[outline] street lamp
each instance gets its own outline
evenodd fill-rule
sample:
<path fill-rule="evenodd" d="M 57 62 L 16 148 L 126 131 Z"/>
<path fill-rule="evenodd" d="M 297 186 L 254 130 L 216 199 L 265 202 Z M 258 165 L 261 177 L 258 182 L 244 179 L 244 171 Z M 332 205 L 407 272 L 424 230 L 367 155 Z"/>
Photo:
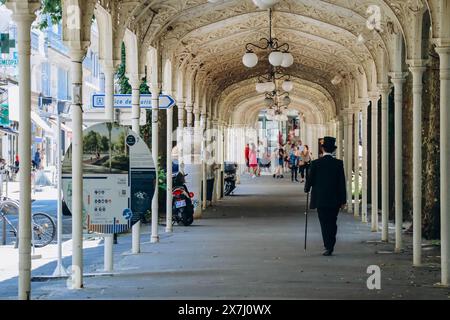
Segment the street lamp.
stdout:
<path fill-rule="evenodd" d="M 272 37 L 272 10 L 270 7 L 269 12 L 269 38 L 261 38 L 260 41 L 262 44 L 260 45 L 252 43 L 247 43 L 245 46 L 246 52 L 243 56 L 242 61 L 245 66 L 249 68 L 252 68 L 257 65 L 258 61 L 258 57 L 253 51 L 252 47 L 264 50 L 270 49 L 269 58 L 269 62 L 272 66 L 277 67 L 289 67 L 293 64 L 294 60 L 293 56 L 289 51 L 289 44 L 286 43 L 280 44 L 278 39 Z M 264 3 L 272 3 L 274 4 L 278 1 L 270 1 L 266 0 Z M 264 6 L 263 1 L 261 0 L 261 5 Z"/>

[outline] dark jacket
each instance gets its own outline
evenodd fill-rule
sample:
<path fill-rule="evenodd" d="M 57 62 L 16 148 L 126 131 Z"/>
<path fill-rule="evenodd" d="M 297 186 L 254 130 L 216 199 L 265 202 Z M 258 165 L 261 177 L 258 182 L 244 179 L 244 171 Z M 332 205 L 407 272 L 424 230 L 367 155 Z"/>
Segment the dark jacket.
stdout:
<path fill-rule="evenodd" d="M 331 156 L 327 155 L 319 159 L 312 161 L 306 180 L 304 192 L 309 192 L 312 186 L 310 209 L 322 208 L 337 208 L 345 204 L 346 204 L 346 185 L 343 165 L 343 161 L 334 158 Z"/>

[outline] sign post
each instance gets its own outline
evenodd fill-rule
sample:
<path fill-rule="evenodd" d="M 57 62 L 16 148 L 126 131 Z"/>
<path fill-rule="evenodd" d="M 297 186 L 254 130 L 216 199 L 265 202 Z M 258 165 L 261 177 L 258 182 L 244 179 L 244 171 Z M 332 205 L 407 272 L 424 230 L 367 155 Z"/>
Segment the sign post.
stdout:
<path fill-rule="evenodd" d="M 132 103 L 131 94 L 114 94 L 114 108 L 125 109 L 132 109 Z M 161 94 L 159 97 L 159 109 L 166 109 L 170 108 L 175 105 L 175 100 L 169 95 Z M 105 108 L 105 94 L 94 94 L 92 97 L 92 106 L 95 110 L 95 108 Z M 152 109 L 152 94 L 140 94 L 140 108 L 145 109 Z"/>

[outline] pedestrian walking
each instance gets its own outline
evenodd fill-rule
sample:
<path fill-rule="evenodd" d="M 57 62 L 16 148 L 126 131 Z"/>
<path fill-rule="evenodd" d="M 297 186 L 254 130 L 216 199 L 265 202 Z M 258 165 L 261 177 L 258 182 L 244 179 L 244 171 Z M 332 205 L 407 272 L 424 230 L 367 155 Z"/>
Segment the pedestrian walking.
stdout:
<path fill-rule="evenodd" d="M 248 143 L 247 143 L 244 150 L 246 164 L 247 170 L 250 174 L 249 156 L 250 148 Z"/>
<path fill-rule="evenodd" d="M 40 150 L 41 149 L 37 148 L 36 152 L 35 152 L 33 160 L 34 162 L 35 169 L 40 169 L 41 167 L 41 157 Z"/>
<path fill-rule="evenodd" d="M 298 178 L 298 173 L 299 155 L 298 150 L 296 146 L 294 144 L 293 147 L 291 149 L 289 156 L 289 167 L 291 170 L 291 181 L 294 182 L 294 180 L 299 183 Z"/>
<path fill-rule="evenodd" d="M 300 154 L 299 169 L 302 181 L 301 179 L 302 184 L 303 183 L 305 178 L 305 175 L 307 175 L 308 170 L 310 166 L 312 159 L 312 155 L 309 149 L 309 145 L 305 145 L 303 150 Z"/>
<path fill-rule="evenodd" d="M 311 197 L 310 209 L 317 209 L 319 219 L 321 227 L 322 235 L 325 248 L 323 255 L 328 256 L 332 255 L 336 241 L 337 227 L 337 218 L 340 209 L 345 207 L 346 201 L 346 187 L 344 169 L 342 160 L 335 159 L 332 155 L 336 148 L 335 143 L 336 139 L 332 137 L 325 137 L 322 146 L 322 157 L 312 162 L 307 177 L 304 190 L 308 194 L 312 188 Z"/>
<path fill-rule="evenodd" d="M 283 173 L 283 166 L 284 162 L 285 154 L 284 150 L 281 144 L 279 144 L 277 158 L 278 164 L 274 177 L 279 178 L 284 178 Z"/>
<path fill-rule="evenodd" d="M 256 177 L 258 164 L 257 159 L 257 152 L 256 147 L 254 143 L 252 143 L 251 146 L 249 153 L 249 164 L 252 175 L 252 179 Z"/>

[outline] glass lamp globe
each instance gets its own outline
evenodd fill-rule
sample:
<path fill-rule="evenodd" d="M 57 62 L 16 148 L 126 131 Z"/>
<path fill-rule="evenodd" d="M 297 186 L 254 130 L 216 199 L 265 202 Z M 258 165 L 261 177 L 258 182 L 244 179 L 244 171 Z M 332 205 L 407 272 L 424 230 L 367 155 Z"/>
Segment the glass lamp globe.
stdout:
<path fill-rule="evenodd" d="M 283 60 L 283 53 L 279 51 L 274 51 L 270 53 L 269 57 L 269 61 L 271 65 L 276 66 L 280 66 Z"/>
<path fill-rule="evenodd" d="M 283 56 L 283 57 L 282 61 L 281 66 L 286 68 L 291 66 L 293 64 L 294 60 L 294 59 L 291 53 L 287 52 L 286 52 L 282 54 Z"/>
<path fill-rule="evenodd" d="M 265 85 L 265 91 L 267 92 L 271 92 L 275 90 L 275 84 L 272 82 L 266 82 Z"/>
<path fill-rule="evenodd" d="M 273 99 L 268 97 L 264 99 L 264 102 L 267 107 L 270 107 L 273 103 Z"/>
<path fill-rule="evenodd" d="M 285 105 L 289 105 L 291 102 L 291 100 L 289 96 L 285 96 L 283 99 L 284 106 Z"/>
<path fill-rule="evenodd" d="M 264 93 L 265 91 L 265 84 L 263 83 L 257 83 L 256 86 L 256 91 L 259 93 Z"/>
<path fill-rule="evenodd" d="M 287 92 L 288 92 L 292 91 L 293 87 L 293 82 L 289 80 L 287 80 L 282 83 L 282 89 Z"/>
<path fill-rule="evenodd" d="M 271 7 L 276 4 L 279 0 L 253 0 L 254 4 L 259 8 L 263 10 Z"/>
<path fill-rule="evenodd" d="M 246 67 L 251 68 L 255 66 L 258 62 L 258 58 L 256 54 L 252 52 L 246 52 L 243 57 L 242 60 L 243 63 Z"/>

